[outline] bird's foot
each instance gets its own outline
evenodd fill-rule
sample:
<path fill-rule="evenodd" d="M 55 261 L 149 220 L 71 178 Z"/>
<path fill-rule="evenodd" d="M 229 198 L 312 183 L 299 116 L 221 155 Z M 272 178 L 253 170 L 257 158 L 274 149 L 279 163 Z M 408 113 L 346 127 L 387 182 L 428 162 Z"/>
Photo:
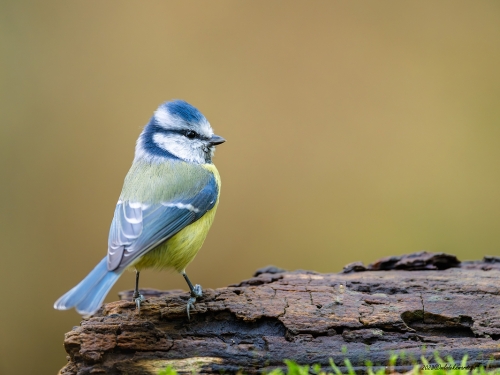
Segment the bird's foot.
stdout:
<path fill-rule="evenodd" d="M 196 284 L 191 291 L 191 296 L 187 304 L 187 314 L 189 321 L 190 319 L 190 309 L 193 308 L 194 308 L 194 304 L 196 301 L 196 299 L 202 296 L 202 289 L 200 285 L 198 284 Z"/>
<path fill-rule="evenodd" d="M 134 293 L 133 298 L 134 301 L 136 305 L 136 308 L 138 312 L 139 314 L 140 312 L 141 303 L 145 300 L 144 296 L 138 293 Z"/>

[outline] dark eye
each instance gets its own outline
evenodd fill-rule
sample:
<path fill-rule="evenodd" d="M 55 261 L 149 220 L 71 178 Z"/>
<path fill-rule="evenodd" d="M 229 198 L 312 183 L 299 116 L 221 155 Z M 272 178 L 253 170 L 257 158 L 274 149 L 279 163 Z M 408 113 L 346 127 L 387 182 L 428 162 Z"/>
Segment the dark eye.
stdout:
<path fill-rule="evenodd" d="M 199 135 L 196 132 L 192 131 L 186 131 L 185 134 L 186 137 L 190 139 L 193 139 L 197 137 Z"/>

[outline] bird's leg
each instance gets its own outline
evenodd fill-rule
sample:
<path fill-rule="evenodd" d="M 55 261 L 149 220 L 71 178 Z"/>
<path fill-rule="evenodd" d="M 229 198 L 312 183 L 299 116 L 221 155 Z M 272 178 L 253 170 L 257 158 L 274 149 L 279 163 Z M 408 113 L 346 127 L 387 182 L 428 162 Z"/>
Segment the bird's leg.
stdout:
<path fill-rule="evenodd" d="M 139 279 L 140 271 L 136 270 L 136 276 L 135 289 L 133 294 L 133 298 L 136 304 L 137 309 L 140 314 L 141 301 L 142 302 L 144 301 L 144 297 L 139 292 Z"/>
<path fill-rule="evenodd" d="M 194 302 L 195 304 L 197 298 L 202 296 L 202 289 L 200 285 L 199 284 L 193 285 L 184 270 L 182 274 L 186 281 L 190 290 L 190 294 L 191 296 L 187 304 L 187 311 L 188 319 L 190 319 L 190 308 L 194 308 Z"/>

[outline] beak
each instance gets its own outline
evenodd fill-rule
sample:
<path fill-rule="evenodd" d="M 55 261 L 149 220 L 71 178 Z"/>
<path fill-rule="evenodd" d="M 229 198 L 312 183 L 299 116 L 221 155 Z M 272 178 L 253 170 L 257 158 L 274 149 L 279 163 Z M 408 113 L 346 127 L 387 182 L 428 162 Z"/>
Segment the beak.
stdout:
<path fill-rule="evenodd" d="M 213 135 L 209 140 L 210 145 L 218 145 L 224 143 L 226 140 L 223 138 L 217 135 Z"/>

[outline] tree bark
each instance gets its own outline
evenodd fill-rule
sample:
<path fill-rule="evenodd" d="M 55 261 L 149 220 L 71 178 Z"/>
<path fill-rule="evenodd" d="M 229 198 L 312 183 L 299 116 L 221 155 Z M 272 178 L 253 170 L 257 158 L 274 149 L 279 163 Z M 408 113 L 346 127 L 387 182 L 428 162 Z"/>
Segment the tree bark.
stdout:
<path fill-rule="evenodd" d="M 80 325 L 65 335 L 64 344 L 69 361 L 59 374 L 154 374 L 169 365 L 180 372 L 190 373 L 194 370 L 200 373 L 268 372 L 277 367 L 284 367 L 283 359 L 292 359 L 302 364 L 320 364 L 327 369 L 330 357 L 342 369 L 344 358 L 349 358 L 356 370 L 363 370 L 368 359 L 376 366 L 386 366 L 391 353 L 405 352 L 404 358 L 397 361 L 395 371 L 411 370 L 411 360 L 424 356 L 433 364 L 433 353 L 437 350 L 441 357 L 452 356 L 458 363 L 466 353 L 469 357 L 468 365 L 500 367 L 500 258 L 488 257 L 481 261 L 459 262 L 453 255 L 425 253 L 386 258 L 366 267 L 358 262 L 345 267 L 343 273 L 325 274 L 301 270 L 289 272 L 273 267 L 258 270 L 252 278 L 224 288 L 206 290 L 191 311 L 191 321 L 186 314 L 187 292 L 175 290 L 171 291 L 141 290 L 147 299 L 138 313 L 131 299 L 132 291 L 120 293 L 121 300 L 107 304 L 93 317 L 82 321 Z"/>

